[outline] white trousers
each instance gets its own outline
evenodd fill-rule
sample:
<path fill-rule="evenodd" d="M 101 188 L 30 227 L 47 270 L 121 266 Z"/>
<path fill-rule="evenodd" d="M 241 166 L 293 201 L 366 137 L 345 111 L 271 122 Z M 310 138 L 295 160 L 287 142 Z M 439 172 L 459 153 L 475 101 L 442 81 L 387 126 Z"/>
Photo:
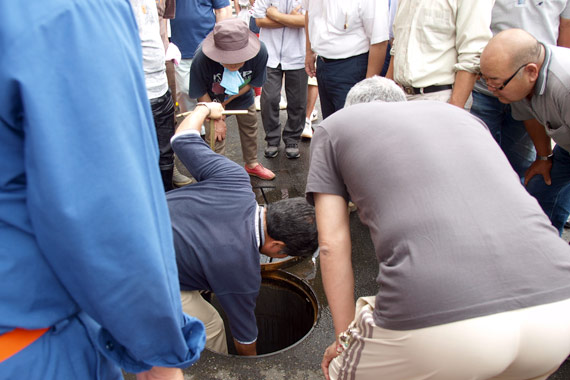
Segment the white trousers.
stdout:
<path fill-rule="evenodd" d="M 344 352 L 332 361 L 329 368 L 332 379 L 385 380 L 468 380 L 497 379 L 538 380 L 545 379 L 557 369 L 570 353 L 570 299 L 564 301 L 490 315 L 422 329 L 403 331 L 386 330 L 375 325 L 373 320 L 374 296 L 358 299 L 352 342 Z"/>
<path fill-rule="evenodd" d="M 197 100 L 189 97 L 190 77 L 190 71 L 192 63 L 192 59 L 182 59 L 177 67 L 176 65 L 175 68 L 176 94 L 178 105 L 179 103 L 180 112 L 184 112 L 191 111 L 196 107 Z"/>

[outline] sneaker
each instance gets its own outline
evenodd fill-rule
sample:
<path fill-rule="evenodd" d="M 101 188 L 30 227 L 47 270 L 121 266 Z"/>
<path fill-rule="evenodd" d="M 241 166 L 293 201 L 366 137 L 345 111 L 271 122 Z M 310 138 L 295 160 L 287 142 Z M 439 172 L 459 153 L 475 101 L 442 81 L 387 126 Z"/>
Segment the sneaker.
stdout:
<path fill-rule="evenodd" d="M 269 158 L 273 158 L 277 156 L 278 154 L 278 146 L 275 146 L 269 145 L 265 148 L 264 153 L 265 157 Z"/>
<path fill-rule="evenodd" d="M 318 112 L 316 108 L 314 108 L 311 114 L 310 120 L 312 121 L 316 121 L 318 118 Z"/>
<path fill-rule="evenodd" d="M 182 174 L 174 164 L 172 182 L 174 186 L 179 187 L 185 186 L 190 184 L 193 182 L 193 178 L 188 177 Z"/>
<path fill-rule="evenodd" d="M 279 103 L 279 106 L 280 110 L 283 110 L 287 108 L 287 101 L 282 95 Z"/>
<path fill-rule="evenodd" d="M 313 134 L 312 127 L 312 121 L 306 118 L 305 122 L 305 126 L 302 132 L 301 137 L 304 138 L 311 139 Z"/>
<path fill-rule="evenodd" d="M 300 156 L 299 147 L 298 149 L 298 144 L 287 144 L 286 147 L 285 151 L 286 155 L 287 158 L 292 159 L 299 158 Z"/>
<path fill-rule="evenodd" d="M 255 106 L 256 111 L 260 111 L 261 110 L 260 99 L 260 95 L 256 95 L 258 96 L 255 96 L 254 100 Z"/>
<path fill-rule="evenodd" d="M 246 171 L 250 176 L 254 176 L 265 180 L 271 180 L 275 178 L 275 174 L 270 170 L 264 167 L 260 164 L 258 164 L 258 165 L 251 169 L 246 166 L 244 166 Z"/>

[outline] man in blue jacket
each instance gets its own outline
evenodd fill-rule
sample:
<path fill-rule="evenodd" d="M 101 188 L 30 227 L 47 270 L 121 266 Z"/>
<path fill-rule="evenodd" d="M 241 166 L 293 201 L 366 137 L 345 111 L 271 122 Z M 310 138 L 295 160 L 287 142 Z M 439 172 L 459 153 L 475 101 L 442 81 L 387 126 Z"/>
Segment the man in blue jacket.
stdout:
<path fill-rule="evenodd" d="M 182 379 L 182 370 L 197 360 L 204 344 L 204 330 L 201 322 L 182 314 L 169 218 L 157 162 L 158 150 L 152 115 L 146 94 L 137 24 L 128 1 L 102 0 L 71 2 L 64 0 L 34 0 L 30 2 L 0 2 L 0 9 L 0 124 L 0 377 L 4 379 L 122 379 L 122 371 L 144 373 L 140 378 Z"/>

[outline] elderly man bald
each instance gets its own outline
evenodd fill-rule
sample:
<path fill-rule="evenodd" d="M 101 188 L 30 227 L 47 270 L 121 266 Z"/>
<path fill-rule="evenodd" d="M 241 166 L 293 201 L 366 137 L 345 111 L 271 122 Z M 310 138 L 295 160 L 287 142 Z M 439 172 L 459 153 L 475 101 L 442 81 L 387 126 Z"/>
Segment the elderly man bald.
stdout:
<path fill-rule="evenodd" d="M 545 126 L 545 130 L 534 130 L 533 141 L 550 141 L 551 137 L 557 144 L 551 155 L 540 157 L 531 166 L 526 179 L 528 192 L 535 196 L 555 227 L 561 232 L 570 212 L 570 121 L 570 49 L 542 44 L 528 33 L 519 29 L 511 29 L 499 33 L 491 39 L 481 56 L 481 75 L 488 88 L 503 103 L 519 102 L 520 107 L 513 108 L 513 117 L 518 120 L 536 119 Z M 537 173 L 547 173 L 537 177 Z"/>

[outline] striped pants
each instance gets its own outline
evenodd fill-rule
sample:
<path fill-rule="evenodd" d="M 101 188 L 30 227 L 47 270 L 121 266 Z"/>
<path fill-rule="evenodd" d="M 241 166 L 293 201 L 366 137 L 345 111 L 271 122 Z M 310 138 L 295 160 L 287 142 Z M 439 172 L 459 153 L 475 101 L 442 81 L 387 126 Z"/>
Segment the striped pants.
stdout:
<path fill-rule="evenodd" d="M 545 379 L 557 369 L 570 353 L 570 299 L 563 301 L 414 330 L 401 331 L 389 330 L 376 326 L 373 319 L 374 297 L 366 297 L 358 299 L 355 319 L 351 324 L 353 338 L 346 350 L 332 361 L 329 368 L 331 379 L 337 380 L 417 380 L 421 379 L 454 380 L 504 379 L 535 380 Z"/>

